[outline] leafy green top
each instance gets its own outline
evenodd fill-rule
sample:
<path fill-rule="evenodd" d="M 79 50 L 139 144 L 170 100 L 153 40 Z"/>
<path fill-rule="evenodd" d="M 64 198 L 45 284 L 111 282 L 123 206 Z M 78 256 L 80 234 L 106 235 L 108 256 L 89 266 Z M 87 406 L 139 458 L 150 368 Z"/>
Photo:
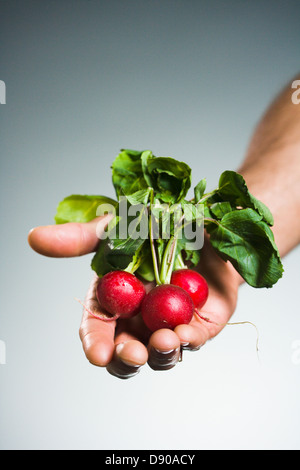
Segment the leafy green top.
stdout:
<path fill-rule="evenodd" d="M 271 287 L 282 277 L 283 269 L 281 261 L 271 228 L 274 222 L 270 210 L 250 193 L 243 176 L 233 171 L 224 171 L 220 176 L 218 188 L 209 193 L 205 193 L 206 180 L 202 179 L 194 188 L 194 198 L 190 201 L 185 200 L 191 185 L 191 169 L 187 164 L 168 157 L 155 157 L 150 150 L 140 151 L 122 149 L 112 164 L 112 181 L 117 197 L 117 202 L 104 196 L 84 196 L 74 195 L 66 198 L 59 204 L 55 218 L 56 223 L 75 222 L 87 222 L 101 214 L 98 207 L 110 208 L 114 215 L 92 260 L 92 268 L 100 277 L 110 271 L 120 269 L 138 273 L 145 280 L 155 280 L 157 284 L 169 282 L 173 270 L 184 267 L 188 264 L 197 265 L 200 259 L 202 246 L 200 242 L 204 227 L 209 234 L 211 243 L 216 252 L 224 261 L 230 261 L 246 282 L 253 287 Z"/>

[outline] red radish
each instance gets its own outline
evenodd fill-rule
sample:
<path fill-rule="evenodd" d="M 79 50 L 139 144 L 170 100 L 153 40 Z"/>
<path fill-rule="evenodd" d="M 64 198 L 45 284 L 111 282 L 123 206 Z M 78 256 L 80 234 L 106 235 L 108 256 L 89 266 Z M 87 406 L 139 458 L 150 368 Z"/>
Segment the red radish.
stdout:
<path fill-rule="evenodd" d="M 144 299 L 146 292 L 144 285 L 135 275 L 125 271 L 112 271 L 103 276 L 98 283 L 96 290 L 96 296 L 101 308 L 113 316 L 109 317 L 104 314 L 100 315 L 93 312 L 80 302 L 89 314 L 101 320 L 108 321 L 112 321 L 120 318 L 125 319 L 130 318 L 138 314 L 140 310 L 142 300 Z"/>
<path fill-rule="evenodd" d="M 192 299 L 186 291 L 177 286 L 169 284 L 164 284 L 156 287 L 149 292 L 145 297 L 142 303 L 141 312 L 144 322 L 149 329 L 153 332 L 159 329 L 164 328 L 174 329 L 177 325 L 190 323 L 194 312 L 194 307 Z"/>
<path fill-rule="evenodd" d="M 187 291 L 191 297 L 193 301 L 194 305 L 197 309 L 201 309 L 206 302 L 208 297 L 209 291 L 207 283 L 203 276 L 202 276 L 197 272 L 193 270 L 189 269 L 181 269 L 173 272 L 171 278 L 171 283 L 180 287 Z"/>
<path fill-rule="evenodd" d="M 129 318 L 134 316 L 139 313 L 141 304 L 146 292 L 143 284 L 137 277 L 130 273 L 125 271 L 111 271 L 101 278 L 98 284 L 96 293 L 100 306 L 113 315 L 123 318 Z"/>

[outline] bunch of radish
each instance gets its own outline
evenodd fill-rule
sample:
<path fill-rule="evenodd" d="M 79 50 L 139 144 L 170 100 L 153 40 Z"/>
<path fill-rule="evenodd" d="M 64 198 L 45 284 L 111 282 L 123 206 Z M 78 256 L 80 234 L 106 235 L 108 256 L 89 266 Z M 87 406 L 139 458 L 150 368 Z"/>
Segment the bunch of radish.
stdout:
<path fill-rule="evenodd" d="M 188 324 L 192 320 L 194 313 L 199 315 L 199 311 L 205 303 L 208 297 L 208 286 L 206 280 L 196 271 L 189 269 L 180 269 L 172 273 L 171 283 L 158 285 L 152 289 L 149 293 L 146 293 L 145 286 L 134 274 L 121 270 L 109 272 L 99 280 L 96 290 L 96 295 L 101 308 L 111 316 L 100 316 L 90 311 L 90 314 L 104 321 L 111 321 L 119 319 L 117 318 L 126 319 L 130 318 L 140 313 L 146 326 L 153 332 L 162 328 L 174 329 L 178 324 Z"/>
<path fill-rule="evenodd" d="M 206 193 L 206 178 L 201 179 L 194 188 L 193 197 L 188 200 L 187 195 L 192 183 L 191 169 L 187 163 L 168 157 L 157 157 L 149 150 L 122 149 L 112 164 L 112 181 L 118 200 L 97 195 L 70 195 L 59 204 L 55 218 L 57 223 L 76 222 L 86 223 L 108 212 L 113 216 L 92 260 L 91 267 L 99 278 L 96 294 L 102 313 L 98 315 L 90 310 L 90 314 L 105 321 L 130 318 L 140 313 L 146 326 L 152 331 L 164 328 L 174 329 L 177 325 L 190 323 L 194 314 L 209 323 L 213 321 L 201 315 L 201 310 L 208 298 L 208 283 L 197 271 L 201 256 L 204 228 L 209 236 L 211 248 L 225 261 L 229 261 L 247 283 L 256 288 L 271 287 L 282 277 L 283 268 L 271 228 L 275 221 L 268 207 L 250 193 L 243 176 L 228 169 L 221 174 L 217 189 Z M 143 282 L 153 282 L 155 287 L 147 293 Z"/>

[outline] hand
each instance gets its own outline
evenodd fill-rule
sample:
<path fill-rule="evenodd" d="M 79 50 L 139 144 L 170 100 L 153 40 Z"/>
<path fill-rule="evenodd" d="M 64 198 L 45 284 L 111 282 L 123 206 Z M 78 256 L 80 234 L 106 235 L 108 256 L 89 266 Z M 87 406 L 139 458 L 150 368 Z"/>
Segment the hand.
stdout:
<path fill-rule="evenodd" d="M 167 370 L 175 366 L 181 357 L 181 349 L 190 350 L 197 350 L 221 331 L 235 311 L 238 289 L 242 280 L 230 263 L 226 263 L 215 253 L 206 237 L 198 270 L 207 280 L 209 287 L 209 297 L 200 314 L 210 320 L 209 322 L 201 319 L 195 315 L 190 324 L 177 326 L 174 331 L 167 329 L 162 329 L 152 333 L 144 325 L 140 315 L 128 320 L 105 322 L 97 319 L 84 310 L 80 328 L 80 336 L 86 357 L 94 365 L 107 368 L 108 372 L 120 378 L 128 378 L 137 374 L 142 366 L 147 363 L 153 370 Z M 37 227 L 29 232 L 28 241 L 31 247 L 37 252 L 43 255 L 53 257 L 67 257 L 80 256 L 95 251 L 99 242 L 96 232 L 96 225 L 98 235 L 106 226 L 109 219 L 105 216 L 84 224 L 72 223 Z M 98 279 L 95 274 L 84 302 L 88 309 L 96 313 L 101 313 L 95 294 L 95 289 Z M 152 289 L 152 285 L 147 283 L 146 290 Z"/>

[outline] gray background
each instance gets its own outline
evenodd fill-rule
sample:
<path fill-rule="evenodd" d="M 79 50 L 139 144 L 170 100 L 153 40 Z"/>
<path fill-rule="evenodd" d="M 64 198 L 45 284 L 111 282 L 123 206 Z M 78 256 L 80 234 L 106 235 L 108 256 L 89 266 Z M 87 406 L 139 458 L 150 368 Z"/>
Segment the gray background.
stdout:
<path fill-rule="evenodd" d="M 26 1 L 2 0 L 0 4 L 0 79 L 6 82 L 8 102 L 0 107 L 1 151 L 1 282 L 0 339 L 6 345 L 6 365 L 0 365 L 0 448 L 5 449 L 273 449 L 299 448 L 300 380 L 299 354 L 300 324 L 298 298 L 300 253 L 298 248 L 284 259 L 285 276 L 273 289 L 259 291 L 246 286 L 241 289 L 234 321 L 250 320 L 256 324 L 259 330 L 260 354 L 255 351 L 256 331 L 250 325 L 226 327 L 220 335 L 196 353 L 185 353 L 182 362 L 169 372 L 154 372 L 147 365 L 134 380 L 121 381 L 88 363 L 83 354 L 78 334 L 82 310 L 73 297 L 83 298 L 91 276 L 90 255 L 77 259 L 50 259 L 37 255 L 27 246 L 27 233 L 35 225 L 52 224 L 57 203 L 71 193 L 115 195 L 111 183 L 110 164 L 121 148 L 150 149 L 156 154 L 184 160 L 193 168 L 193 183 L 206 176 L 209 188 L 214 188 L 222 171 L 237 168 L 243 158 L 255 124 L 276 93 L 299 71 L 300 41 L 299 1 L 194 1 L 188 0 L 112 1 Z"/>

